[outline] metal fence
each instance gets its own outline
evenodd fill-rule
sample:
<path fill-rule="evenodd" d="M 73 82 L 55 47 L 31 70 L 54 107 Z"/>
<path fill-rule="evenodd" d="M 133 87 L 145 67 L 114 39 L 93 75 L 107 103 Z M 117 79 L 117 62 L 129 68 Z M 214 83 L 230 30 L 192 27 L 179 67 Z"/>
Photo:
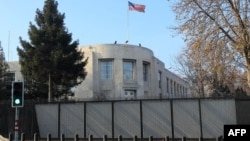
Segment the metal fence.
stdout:
<path fill-rule="evenodd" d="M 181 138 L 184 136 L 187 138 L 216 138 L 219 136 L 223 135 L 223 128 L 225 124 L 237 124 L 236 106 L 234 99 L 180 99 L 176 100 L 170 99 L 161 99 L 157 100 L 145 100 L 123 101 L 92 101 L 72 103 L 61 103 L 39 104 L 35 105 L 40 137 L 46 138 L 49 133 L 51 134 L 52 138 L 59 138 L 63 133 L 66 138 L 74 138 L 75 134 L 78 134 L 80 138 L 86 138 L 90 135 L 92 135 L 96 138 L 102 138 L 104 134 L 109 138 L 116 138 L 120 135 L 125 138 L 132 138 L 136 136 L 143 139 L 152 136 L 155 138 L 163 138 L 167 136 L 174 138 Z M 240 117 L 245 118 L 242 115 Z"/>
<path fill-rule="evenodd" d="M 79 138 L 79 135 L 77 134 L 73 137 L 75 138 L 65 138 L 65 135 L 63 134 L 59 137 L 61 138 L 51 138 L 51 134 L 49 134 L 48 133 L 47 138 L 40 138 L 39 139 L 38 134 L 34 134 L 34 138 L 32 139 L 27 140 L 24 133 L 22 133 L 20 139 L 20 141 L 57 141 L 224 141 L 223 137 L 222 136 L 215 138 L 188 138 L 184 137 L 180 138 L 171 138 L 168 136 L 161 138 L 155 138 L 152 136 L 147 137 L 149 138 L 139 138 L 136 136 L 135 136 L 132 138 L 123 138 L 121 135 L 116 138 L 108 138 L 107 135 L 104 135 L 103 138 L 94 138 L 93 135 L 89 135 L 88 138 Z M 13 135 L 11 134 L 9 134 L 9 138 L 5 140 L 9 140 L 12 141 L 13 139 Z"/>

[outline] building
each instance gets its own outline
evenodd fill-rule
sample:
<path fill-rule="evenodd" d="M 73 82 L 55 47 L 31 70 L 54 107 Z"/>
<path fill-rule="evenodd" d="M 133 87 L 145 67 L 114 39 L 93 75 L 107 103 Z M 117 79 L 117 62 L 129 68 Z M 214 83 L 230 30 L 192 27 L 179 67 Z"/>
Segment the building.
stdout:
<path fill-rule="evenodd" d="M 88 62 L 86 66 L 87 75 L 84 81 L 78 86 L 74 89 L 75 93 L 75 99 L 84 99 L 88 98 L 101 99 L 120 99 L 151 98 L 166 97 L 173 98 L 190 97 L 190 95 L 188 83 L 178 76 L 166 69 L 164 63 L 155 57 L 153 53 L 150 49 L 144 47 L 132 45 L 124 44 L 101 44 L 97 45 L 91 45 L 79 47 L 79 51 L 84 52 L 84 57 L 88 58 Z M 15 72 L 19 75 L 17 65 L 13 65 L 13 62 L 10 62 L 10 72 Z M 17 67 L 12 69 L 12 66 Z M 20 71 L 20 65 L 19 67 L 19 73 Z"/>

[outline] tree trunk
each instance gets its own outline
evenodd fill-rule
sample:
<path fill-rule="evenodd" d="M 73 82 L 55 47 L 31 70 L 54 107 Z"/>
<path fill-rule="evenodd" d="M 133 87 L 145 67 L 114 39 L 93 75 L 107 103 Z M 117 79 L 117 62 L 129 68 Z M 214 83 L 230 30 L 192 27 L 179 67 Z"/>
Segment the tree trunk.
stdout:
<path fill-rule="evenodd" d="M 51 77 L 50 72 L 48 76 L 49 76 L 48 80 L 49 78 L 48 85 L 48 102 L 51 102 L 51 96 L 52 98 L 51 93 Z"/>
<path fill-rule="evenodd" d="M 247 83 L 250 88 L 250 62 L 247 62 Z"/>

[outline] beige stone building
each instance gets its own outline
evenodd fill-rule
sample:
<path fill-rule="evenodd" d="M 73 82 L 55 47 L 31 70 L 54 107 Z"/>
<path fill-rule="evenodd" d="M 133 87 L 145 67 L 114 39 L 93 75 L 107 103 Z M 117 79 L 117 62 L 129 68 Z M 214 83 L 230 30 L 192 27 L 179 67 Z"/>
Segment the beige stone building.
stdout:
<path fill-rule="evenodd" d="M 102 99 L 125 99 L 148 98 L 153 98 L 164 97 L 175 98 L 190 97 L 190 92 L 188 83 L 178 76 L 166 69 L 164 63 L 154 56 L 153 52 L 149 49 L 144 47 L 132 45 L 124 44 L 101 44 L 97 45 L 91 45 L 79 47 L 79 51 L 84 52 L 84 57 L 89 59 L 86 68 L 87 74 L 86 78 L 80 85 L 73 89 L 75 92 L 75 99 L 83 99 L 87 98 Z M 14 74 L 15 80 L 22 80 L 20 72 L 20 65 L 16 62 L 9 62 L 10 70 L 11 73 Z"/>
<path fill-rule="evenodd" d="M 100 44 L 98 45 L 93 45 L 83 46 L 78 49 L 82 52 L 84 52 L 84 56 L 88 58 L 88 63 L 86 67 L 87 75 L 86 79 L 82 84 L 78 86 L 75 92 L 76 98 L 101 98 L 99 99 L 126 98 L 130 99 L 133 98 L 150 98 L 162 96 L 163 97 L 189 97 L 189 90 L 188 83 L 173 73 L 166 69 L 163 62 L 156 58 L 151 50 L 147 48 L 139 46 L 124 44 Z"/>

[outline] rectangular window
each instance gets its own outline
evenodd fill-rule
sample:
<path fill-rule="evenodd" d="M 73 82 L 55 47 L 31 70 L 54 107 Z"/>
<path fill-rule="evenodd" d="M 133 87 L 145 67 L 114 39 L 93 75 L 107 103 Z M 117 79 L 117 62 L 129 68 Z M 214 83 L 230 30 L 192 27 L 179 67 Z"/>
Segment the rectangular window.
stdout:
<path fill-rule="evenodd" d="M 174 81 L 170 80 L 170 85 L 171 95 L 173 95 L 173 82 Z"/>
<path fill-rule="evenodd" d="M 143 62 L 143 79 L 144 81 L 148 81 L 148 76 L 149 72 L 148 74 L 149 70 L 149 63 L 147 62 Z"/>
<path fill-rule="evenodd" d="M 179 87 L 177 82 L 176 85 L 176 95 L 179 95 L 178 87 Z"/>
<path fill-rule="evenodd" d="M 162 75 L 161 77 L 162 73 L 163 72 L 159 71 L 158 74 L 159 87 L 160 89 L 161 87 L 161 82 L 162 80 L 161 81 L 162 77 L 161 79 Z"/>
<path fill-rule="evenodd" d="M 167 89 L 167 93 L 169 94 L 169 78 L 166 78 L 167 83 L 166 81 L 167 85 L 167 87 L 166 85 Z"/>
<path fill-rule="evenodd" d="M 102 80 L 108 80 L 112 79 L 113 71 L 112 72 L 113 67 L 112 64 L 113 66 L 113 61 L 111 60 L 100 60 L 100 65 L 101 69 L 100 73 L 101 71 L 101 76 Z"/>
<path fill-rule="evenodd" d="M 124 60 L 123 63 L 123 76 L 124 80 L 134 80 L 134 69 L 135 61 L 128 60 Z"/>
<path fill-rule="evenodd" d="M 176 97 L 176 82 L 174 82 L 174 91 L 173 93 Z"/>
<path fill-rule="evenodd" d="M 124 93 L 124 98 L 128 100 L 131 99 L 135 99 L 136 97 L 136 90 L 125 90 Z"/>

